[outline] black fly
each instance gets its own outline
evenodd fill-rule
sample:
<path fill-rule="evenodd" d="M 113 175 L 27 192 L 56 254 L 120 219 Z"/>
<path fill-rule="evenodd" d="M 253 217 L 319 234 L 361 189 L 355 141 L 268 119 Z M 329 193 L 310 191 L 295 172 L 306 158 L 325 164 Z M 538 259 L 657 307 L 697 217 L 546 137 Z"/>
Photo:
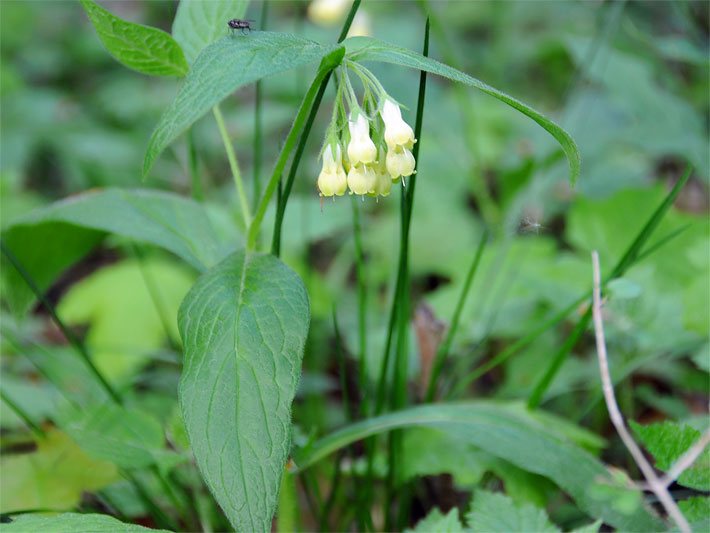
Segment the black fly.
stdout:
<path fill-rule="evenodd" d="M 228 26 L 232 32 L 238 29 L 242 31 L 242 35 L 247 30 L 252 31 L 251 23 L 255 21 L 251 20 L 239 19 L 233 19 L 228 21 Z"/>

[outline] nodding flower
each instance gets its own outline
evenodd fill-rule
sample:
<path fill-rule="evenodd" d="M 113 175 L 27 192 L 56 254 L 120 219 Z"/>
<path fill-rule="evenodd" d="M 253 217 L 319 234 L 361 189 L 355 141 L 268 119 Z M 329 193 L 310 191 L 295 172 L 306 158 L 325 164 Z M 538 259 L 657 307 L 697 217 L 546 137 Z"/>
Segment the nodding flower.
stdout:
<path fill-rule="evenodd" d="M 374 193 L 375 196 L 381 196 L 385 197 L 389 195 L 391 190 L 393 181 L 387 169 L 385 162 L 386 159 L 383 147 L 380 147 L 378 157 L 378 162 L 375 166 L 376 182 Z"/>
<path fill-rule="evenodd" d="M 335 195 L 342 196 L 345 192 L 347 188 L 347 180 L 342 161 L 342 154 L 340 145 L 336 143 L 335 148 L 330 144 L 325 147 L 323 154 L 323 166 L 317 181 L 318 188 L 321 196 L 331 197 Z"/>
<path fill-rule="evenodd" d="M 389 147 L 386 158 L 386 168 L 390 175 L 392 180 L 396 181 L 399 177 L 407 177 L 413 174 L 415 170 L 415 159 L 411 151 L 401 146 L 395 148 Z"/>
<path fill-rule="evenodd" d="M 402 119 L 400 106 L 390 98 L 385 98 L 380 113 L 385 126 L 384 138 L 390 150 L 401 147 L 411 150 L 416 141 L 412 128 Z"/>
<path fill-rule="evenodd" d="M 358 164 L 352 166 L 347 176 L 347 184 L 352 194 L 363 195 L 370 193 L 374 193 L 377 183 L 377 178 L 374 170 L 371 165 L 363 164 Z"/>
<path fill-rule="evenodd" d="M 360 164 L 370 164 L 375 162 L 377 155 L 377 149 L 369 134 L 369 121 L 362 112 L 358 112 L 355 116 L 351 115 L 350 119 L 348 123 L 350 135 L 350 141 L 347 148 L 348 157 L 351 165 L 354 167 Z"/>

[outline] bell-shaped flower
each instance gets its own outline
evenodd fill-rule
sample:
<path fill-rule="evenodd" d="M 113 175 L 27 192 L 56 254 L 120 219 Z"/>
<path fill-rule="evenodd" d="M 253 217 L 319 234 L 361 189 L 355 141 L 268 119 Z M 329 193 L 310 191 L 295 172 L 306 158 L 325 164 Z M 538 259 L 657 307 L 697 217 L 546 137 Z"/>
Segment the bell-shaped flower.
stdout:
<path fill-rule="evenodd" d="M 371 164 L 376 160 L 377 154 L 377 149 L 369 134 L 369 122 L 363 113 L 358 113 L 353 120 L 352 115 L 349 121 L 350 141 L 348 145 L 347 151 L 350 164 L 354 167 L 360 164 Z"/>
<path fill-rule="evenodd" d="M 345 172 L 343 168 L 341 148 L 340 145 L 336 145 L 334 152 L 332 145 L 327 145 L 323 154 L 323 166 L 318 178 L 317 183 L 321 196 L 331 197 L 335 195 L 342 196 L 345 192 L 347 188 L 347 180 Z"/>
<path fill-rule="evenodd" d="M 400 177 L 407 177 L 414 173 L 415 169 L 415 159 L 411 151 L 406 148 L 400 146 L 395 148 L 389 147 L 386 158 L 386 168 L 391 177 L 391 179 L 396 181 Z"/>
<path fill-rule="evenodd" d="M 352 194 L 363 195 L 374 192 L 377 184 L 377 178 L 374 170 L 371 165 L 359 164 L 357 165 L 353 165 L 347 175 L 347 184 Z"/>
<path fill-rule="evenodd" d="M 376 182 L 374 192 L 375 196 L 381 196 L 385 197 L 389 195 L 391 190 L 393 181 L 387 171 L 381 171 L 378 168 L 375 173 L 376 177 Z"/>
<path fill-rule="evenodd" d="M 391 151 L 393 148 L 402 147 L 411 150 L 416 141 L 412 128 L 402 119 L 401 112 L 399 105 L 389 98 L 385 98 L 380 114 L 385 125 L 384 138 Z"/>
<path fill-rule="evenodd" d="M 387 170 L 385 162 L 386 158 L 384 147 L 381 146 L 378 151 L 378 160 L 374 167 L 376 178 L 376 182 L 373 196 L 381 196 L 385 197 L 389 195 L 391 190 L 393 181 Z"/>

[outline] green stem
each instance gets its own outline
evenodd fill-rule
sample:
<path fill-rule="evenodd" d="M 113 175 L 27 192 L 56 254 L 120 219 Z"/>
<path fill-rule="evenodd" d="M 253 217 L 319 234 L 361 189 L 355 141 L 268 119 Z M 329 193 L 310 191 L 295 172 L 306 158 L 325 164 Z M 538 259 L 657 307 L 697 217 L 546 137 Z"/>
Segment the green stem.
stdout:
<path fill-rule="evenodd" d="M 34 422 L 27 412 L 26 412 L 8 396 L 5 390 L 0 389 L 0 397 L 16 415 L 17 417 L 21 419 L 38 438 L 42 438 L 46 437 L 46 433 L 39 425 Z"/>
<path fill-rule="evenodd" d="M 359 349 L 359 385 L 362 396 L 361 409 L 361 415 L 364 416 L 369 412 L 369 393 L 367 359 L 367 290 L 364 257 L 361 233 L 360 208 L 357 200 L 354 196 L 351 200 L 353 216 L 353 232 L 355 252 L 357 287 L 358 323 Z"/>
<path fill-rule="evenodd" d="M 84 344 L 64 323 L 59 317 L 54 307 L 35 283 L 32 277 L 12 251 L 5 245 L 4 241 L 0 241 L 0 248 L 6 257 L 17 271 L 34 294 L 38 301 L 40 301 L 47 311 L 54 322 L 69 342 L 76 350 L 87 365 L 90 371 L 101 386 L 117 404 L 122 405 L 122 400 L 120 396 L 95 365 Z"/>
<path fill-rule="evenodd" d="M 551 328 L 562 322 L 569 314 L 577 308 L 590 297 L 592 291 L 589 291 L 545 322 L 537 328 L 509 346 L 492 359 L 471 372 L 461 379 L 458 382 L 449 395 L 449 398 L 454 398 L 460 396 L 470 384 L 489 371 L 504 362 L 509 358 L 533 342 Z"/>
<path fill-rule="evenodd" d="M 333 69 L 341 63 L 344 53 L 338 49 L 324 58 L 315 80 L 309 89 L 309 95 L 313 90 L 314 96 L 308 104 L 310 110 L 303 126 L 303 132 L 300 138 L 282 194 L 278 202 L 272 241 L 272 253 L 277 256 L 280 254 L 282 225 L 286 207 L 300 161 L 314 121 L 319 108 Z M 362 0 L 355 0 L 352 5 L 339 37 L 338 43 L 342 42 L 346 37 L 356 13 Z M 306 101 L 305 98 L 297 115 L 297 122 L 302 111 L 305 115 L 304 105 Z M 278 181 L 286 161 L 284 161 L 278 175 Z M 288 156 L 292 148 L 292 142 L 285 155 Z M 268 187 L 266 197 L 270 198 L 272 193 L 268 195 Z M 300 130 L 300 124 L 294 138 Z M 284 144 L 283 154 L 287 146 Z"/>
<path fill-rule="evenodd" d="M 299 531 L 298 508 L 298 498 L 295 481 L 295 475 L 284 471 L 281 482 L 281 487 L 279 493 L 279 501 L 277 510 L 276 525 L 276 531 L 279 533 L 287 533 Z"/>
<path fill-rule="evenodd" d="M 261 170 L 263 158 L 263 116 L 262 112 L 263 104 L 263 80 L 257 80 L 255 87 L 254 131 L 253 138 L 253 150 L 254 154 L 253 171 L 253 185 L 252 208 L 256 210 L 261 193 Z M 268 10 L 268 0 L 263 0 L 261 9 L 260 26 L 262 31 L 267 30 Z"/>
<path fill-rule="evenodd" d="M 199 172 L 199 162 L 198 155 L 194 140 L 194 127 L 191 127 L 188 131 L 187 137 L 188 147 L 188 164 L 192 187 L 191 189 L 193 198 L 198 201 L 202 201 L 204 198 Z"/>
<path fill-rule="evenodd" d="M 316 76 L 303 99 L 276 163 L 272 173 L 248 230 L 247 249 L 251 251 L 255 249 L 260 227 L 271 199 L 279 184 L 284 168 L 307 118 L 308 111 L 315 99 L 320 85 L 329 75 L 331 70 L 341 62 L 345 49 L 339 48 L 327 55 L 323 60 Z"/>
<path fill-rule="evenodd" d="M 614 267 L 612 271 L 604 280 L 604 286 L 609 280 L 623 276 L 628 269 L 637 262 L 642 250 L 657 227 L 674 202 L 683 187 L 689 179 L 693 168 L 689 166 L 685 172 L 654 212 Z M 535 387 L 528 401 L 528 408 L 534 408 L 538 406 L 555 377 L 591 320 L 591 307 L 589 307 L 583 318 L 579 322 L 562 347 L 554 356 L 542 377 Z"/>
<path fill-rule="evenodd" d="M 440 345 L 433 364 L 426 395 L 426 401 L 431 402 L 434 397 L 437 381 L 449 352 L 454 336 L 456 332 L 462 311 L 473 280 L 478 268 L 488 237 L 487 232 L 484 231 L 468 272 L 445 339 Z"/>
<path fill-rule="evenodd" d="M 146 264 L 144 255 L 140 248 L 135 243 L 131 243 L 130 247 L 132 254 L 136 257 L 138 264 L 140 273 L 163 328 L 165 336 L 171 348 L 179 354 L 180 348 L 174 340 L 172 336 L 170 325 L 169 314 L 165 306 L 158 287 L 156 281 L 149 271 Z"/>
<path fill-rule="evenodd" d="M 409 243 L 412 211 L 417 177 L 416 171 L 410 178 L 408 188 L 401 187 L 401 231 L 400 254 L 398 274 L 400 278 L 398 298 L 392 304 L 398 308 L 397 333 L 397 346 L 393 382 L 392 409 L 404 408 L 407 402 L 407 382 L 409 353 L 408 344 L 408 335 L 410 319 L 409 264 Z M 389 435 L 389 452 L 387 486 L 387 501 L 392 502 L 395 496 L 395 481 L 398 477 L 403 460 L 402 435 L 398 430 Z M 426 88 L 427 73 L 421 70 L 414 134 L 419 141 L 415 145 L 412 152 L 418 168 Z M 428 17 L 425 26 L 424 42 L 422 55 L 427 58 L 429 49 L 430 23 Z M 406 491 L 399 495 L 398 501 L 400 508 L 408 505 L 409 495 Z M 393 513 L 387 513 L 385 525 L 385 530 L 392 530 Z"/>
<path fill-rule="evenodd" d="M 241 174 L 236 157 L 219 105 L 213 106 L 213 113 L 223 142 L 238 195 L 243 219 L 244 220 L 245 228 L 249 227 L 251 220 L 251 214 Z"/>

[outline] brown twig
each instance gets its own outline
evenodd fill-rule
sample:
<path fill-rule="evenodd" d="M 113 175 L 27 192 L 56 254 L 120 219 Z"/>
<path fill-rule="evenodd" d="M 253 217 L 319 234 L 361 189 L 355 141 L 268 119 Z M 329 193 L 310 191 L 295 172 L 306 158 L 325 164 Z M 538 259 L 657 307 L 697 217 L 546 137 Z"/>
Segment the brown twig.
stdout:
<path fill-rule="evenodd" d="M 598 251 L 592 251 L 593 277 L 593 316 L 598 358 L 604 396 L 610 418 L 621 439 L 646 479 L 649 487 L 656 495 L 668 514 L 682 532 L 691 532 L 690 526 L 668 491 L 666 486 L 648 462 L 626 427 L 617 403 L 609 370 L 602 316 L 601 301 L 601 278 Z"/>

